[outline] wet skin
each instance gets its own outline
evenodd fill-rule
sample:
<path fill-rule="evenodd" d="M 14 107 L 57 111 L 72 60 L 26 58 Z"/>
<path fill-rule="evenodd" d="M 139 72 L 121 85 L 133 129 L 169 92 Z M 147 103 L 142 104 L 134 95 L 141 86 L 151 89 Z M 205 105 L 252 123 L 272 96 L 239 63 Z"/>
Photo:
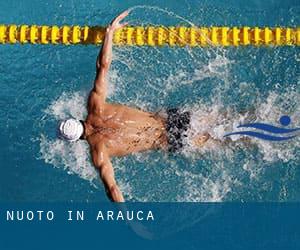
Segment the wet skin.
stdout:
<path fill-rule="evenodd" d="M 102 143 L 105 145 L 107 154 L 111 157 L 114 156 L 122 156 L 137 152 L 153 149 L 165 149 L 167 146 L 167 139 L 164 119 L 152 113 L 145 112 L 141 110 L 118 104 L 102 103 L 97 93 L 93 92 L 90 95 L 88 103 L 88 115 L 85 122 L 86 133 L 85 137 L 92 149 L 97 147 Z"/>
<path fill-rule="evenodd" d="M 84 123 L 84 133 L 82 137 L 88 141 L 94 166 L 99 171 L 100 177 L 106 189 L 107 194 L 110 199 L 115 202 L 124 202 L 123 196 L 116 182 L 114 175 L 114 170 L 110 160 L 113 156 L 122 156 L 137 152 L 153 149 L 167 149 L 167 140 L 166 123 L 165 119 L 154 114 L 119 104 L 111 104 L 106 102 L 107 90 L 107 77 L 112 59 L 112 44 L 114 32 L 118 29 L 123 28 L 128 23 L 120 23 L 128 14 L 128 12 L 124 12 L 113 20 L 111 24 L 107 28 L 104 41 L 96 62 L 96 77 L 94 82 L 94 86 L 90 93 L 88 101 L 88 115 Z M 201 145 L 209 139 L 208 135 L 202 135 L 195 139 L 195 145 Z"/>
<path fill-rule="evenodd" d="M 88 115 L 84 123 L 84 133 L 82 137 L 88 141 L 94 166 L 99 172 L 100 177 L 105 187 L 108 197 L 115 202 L 124 202 L 123 196 L 116 182 L 114 175 L 114 170 L 110 158 L 114 156 L 123 156 L 132 153 L 160 147 L 165 144 L 166 140 L 164 125 L 164 121 L 150 113 L 144 112 L 140 110 L 117 104 L 110 104 L 106 102 L 107 90 L 107 77 L 112 59 L 112 50 L 113 36 L 115 31 L 127 25 L 126 23 L 120 23 L 128 14 L 127 10 L 113 20 L 107 28 L 104 40 L 103 45 L 96 61 L 96 75 L 93 88 L 90 93 L 88 103 Z"/>

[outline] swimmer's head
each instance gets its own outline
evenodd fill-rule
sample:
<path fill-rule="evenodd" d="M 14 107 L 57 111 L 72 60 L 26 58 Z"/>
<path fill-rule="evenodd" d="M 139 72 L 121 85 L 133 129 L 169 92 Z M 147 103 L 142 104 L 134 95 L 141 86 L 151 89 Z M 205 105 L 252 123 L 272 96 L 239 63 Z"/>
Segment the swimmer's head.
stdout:
<path fill-rule="evenodd" d="M 58 130 L 58 134 L 59 138 L 60 138 L 67 141 L 74 142 L 80 139 L 82 136 L 84 132 L 84 126 L 82 122 L 76 119 L 71 118 L 71 119 L 64 120 L 59 123 Z"/>

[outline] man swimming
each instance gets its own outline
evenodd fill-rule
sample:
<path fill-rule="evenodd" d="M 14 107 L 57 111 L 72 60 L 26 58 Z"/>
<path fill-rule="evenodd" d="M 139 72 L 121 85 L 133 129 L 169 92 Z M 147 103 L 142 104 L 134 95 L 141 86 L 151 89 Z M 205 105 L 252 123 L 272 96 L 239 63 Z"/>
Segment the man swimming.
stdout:
<path fill-rule="evenodd" d="M 123 195 L 117 185 L 114 175 L 114 170 L 110 160 L 111 157 L 115 157 L 124 156 L 132 153 L 154 149 L 168 150 L 171 152 L 179 151 L 183 146 L 184 133 L 188 130 L 190 122 L 190 112 L 181 112 L 177 109 L 168 109 L 166 119 L 156 114 L 143 111 L 123 105 L 108 103 L 106 102 L 107 90 L 107 78 L 112 59 L 112 45 L 114 32 L 118 29 L 125 27 L 128 23 L 119 23 L 128 15 L 129 11 L 125 11 L 113 20 L 107 28 L 102 48 L 97 58 L 96 65 L 96 77 L 94 82 L 94 86 L 89 95 L 88 102 L 88 114 L 85 121 L 80 121 L 72 118 L 61 122 L 59 125 L 59 135 L 62 139 L 73 142 L 82 139 L 87 140 L 90 146 L 92 160 L 94 165 L 99 172 L 109 198 L 113 201 L 120 202 L 124 201 Z M 195 145 L 202 146 L 209 138 L 209 134 L 202 134 L 195 137 L 194 141 Z"/>

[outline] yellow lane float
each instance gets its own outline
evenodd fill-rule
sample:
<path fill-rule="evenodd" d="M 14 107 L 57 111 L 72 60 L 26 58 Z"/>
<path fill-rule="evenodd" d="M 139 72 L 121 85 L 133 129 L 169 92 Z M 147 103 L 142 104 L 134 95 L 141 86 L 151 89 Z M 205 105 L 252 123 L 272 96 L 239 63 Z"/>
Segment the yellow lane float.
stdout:
<path fill-rule="evenodd" d="M 177 27 L 152 26 L 146 27 L 138 26 L 136 27 L 126 27 L 115 32 L 114 37 L 114 44 L 118 45 L 137 46 L 188 46 L 192 47 L 217 46 L 245 46 L 249 45 L 256 46 L 300 46 L 300 27 L 185 27 L 181 26 Z M 86 44 L 102 44 L 104 37 L 106 28 L 98 26 L 88 27 L 90 26 L 48 26 L 26 25 L 0 25 L 0 44 L 15 44 L 17 43 L 24 44 L 28 43 L 33 44 L 62 44 L 67 45 Z"/>

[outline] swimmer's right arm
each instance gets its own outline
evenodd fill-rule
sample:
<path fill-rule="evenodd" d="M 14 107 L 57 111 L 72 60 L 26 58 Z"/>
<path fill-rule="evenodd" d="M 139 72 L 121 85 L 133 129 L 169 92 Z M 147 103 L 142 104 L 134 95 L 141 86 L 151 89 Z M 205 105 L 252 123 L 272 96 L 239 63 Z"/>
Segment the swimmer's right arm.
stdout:
<path fill-rule="evenodd" d="M 100 177 L 105 187 L 107 195 L 111 201 L 116 202 L 124 202 L 124 199 L 122 194 L 116 182 L 114 175 L 114 170 L 107 152 L 105 145 L 101 144 L 103 145 L 98 146 L 93 150 L 92 155 L 93 161 L 95 166 L 99 171 Z"/>
<path fill-rule="evenodd" d="M 109 26 L 107 27 L 104 41 L 96 62 L 96 76 L 94 86 L 94 91 L 99 95 L 105 100 L 107 92 L 107 77 L 109 69 L 111 64 L 112 58 L 112 52 L 113 36 L 115 31 L 126 26 L 128 24 L 126 23 L 119 23 L 130 13 L 127 11 L 125 11 L 113 20 Z"/>

